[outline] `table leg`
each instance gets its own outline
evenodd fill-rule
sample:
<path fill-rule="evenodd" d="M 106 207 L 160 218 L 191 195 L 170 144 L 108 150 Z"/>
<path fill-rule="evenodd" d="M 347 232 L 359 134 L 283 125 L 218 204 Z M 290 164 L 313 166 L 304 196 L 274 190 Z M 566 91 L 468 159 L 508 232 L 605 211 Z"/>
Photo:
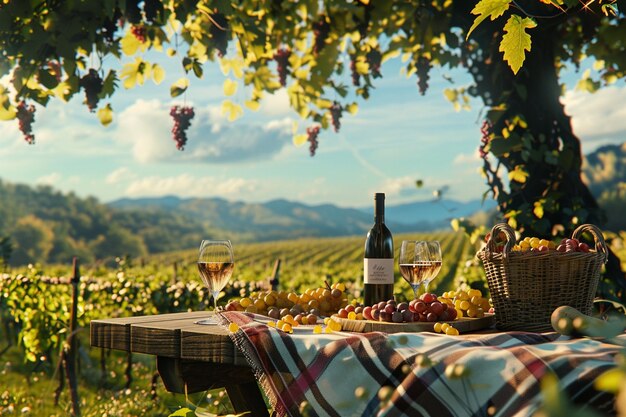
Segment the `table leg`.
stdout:
<path fill-rule="evenodd" d="M 251 416 L 268 416 L 268 410 L 254 375 L 250 367 L 199 361 L 195 361 L 157 356 L 157 368 L 166 388 L 169 392 L 182 393 L 192 393 L 225 387 L 236 413 L 249 411 Z"/>
<path fill-rule="evenodd" d="M 236 413 L 241 413 L 249 411 L 251 416 L 269 416 L 267 406 L 255 379 L 255 381 L 234 385 L 226 385 L 226 390 Z"/>

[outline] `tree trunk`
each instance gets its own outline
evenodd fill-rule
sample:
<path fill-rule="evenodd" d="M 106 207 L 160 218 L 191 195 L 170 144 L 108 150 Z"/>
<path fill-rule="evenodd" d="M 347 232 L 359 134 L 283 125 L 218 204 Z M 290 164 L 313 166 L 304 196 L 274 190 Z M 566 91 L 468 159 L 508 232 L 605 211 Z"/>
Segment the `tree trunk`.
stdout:
<path fill-rule="evenodd" d="M 561 95 L 555 51 L 560 42 L 559 27 L 570 17 L 564 15 L 562 21 L 542 22 L 535 28 L 528 30 L 532 38 L 532 46 L 520 71 L 515 75 L 504 60 L 499 48 L 504 22 L 508 19 L 506 15 L 492 23 L 485 19 L 472 35 L 471 41 L 463 45 L 463 57 L 476 83 L 476 93 L 490 109 L 487 115 L 490 136 L 488 148 L 497 159 L 497 166 L 493 167 L 493 160 L 485 159 L 485 171 L 488 183 L 502 215 L 518 230 L 529 236 L 552 238 L 556 236 L 569 236 L 580 223 L 591 223 L 603 228 L 606 221 L 605 215 L 581 177 L 582 154 L 579 138 L 574 134 L 570 119 L 560 101 Z M 476 2 L 455 2 L 455 23 L 467 31 L 473 20 L 470 12 Z M 624 297 L 624 274 L 614 254 L 610 251 L 607 274 Z M 528 175 L 520 181 L 502 181 L 503 177 L 517 169 L 523 170 Z M 593 26 L 594 18 L 585 24 Z M 501 172 L 500 166 L 509 172 Z"/>

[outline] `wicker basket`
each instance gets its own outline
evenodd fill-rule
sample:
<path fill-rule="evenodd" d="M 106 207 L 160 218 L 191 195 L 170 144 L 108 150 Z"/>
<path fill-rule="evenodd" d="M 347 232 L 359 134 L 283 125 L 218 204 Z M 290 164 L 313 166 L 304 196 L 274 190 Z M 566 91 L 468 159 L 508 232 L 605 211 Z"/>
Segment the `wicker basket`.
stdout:
<path fill-rule="evenodd" d="M 572 306 L 585 314 L 590 314 L 599 279 L 601 268 L 607 259 L 607 249 L 602 233 L 596 226 L 588 224 L 581 225 L 573 233 L 572 237 L 577 238 L 584 232 L 588 231 L 593 235 L 595 242 L 595 251 L 563 253 L 555 251 L 539 252 L 511 252 L 516 241 L 514 231 L 505 222 L 494 226 L 487 244 L 477 255 L 482 261 L 486 274 L 489 289 L 496 314 L 496 327 L 501 330 L 544 331 L 551 331 L 550 317 L 555 308 L 564 305 Z M 507 241 L 501 254 L 495 251 L 495 237 L 504 231 Z"/>

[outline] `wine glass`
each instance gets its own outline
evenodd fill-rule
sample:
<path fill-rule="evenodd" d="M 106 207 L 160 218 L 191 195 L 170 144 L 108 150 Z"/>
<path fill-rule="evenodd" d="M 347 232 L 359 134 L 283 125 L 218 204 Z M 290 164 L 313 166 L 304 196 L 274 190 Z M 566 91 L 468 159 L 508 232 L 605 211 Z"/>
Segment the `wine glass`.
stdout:
<path fill-rule="evenodd" d="M 419 288 L 424 279 L 424 270 L 418 267 L 416 260 L 416 253 L 417 245 L 421 242 L 405 240 L 401 244 L 399 259 L 399 269 L 402 276 L 412 287 L 416 299 L 417 297 Z"/>
<path fill-rule="evenodd" d="M 424 270 L 423 277 L 423 283 L 426 293 L 428 290 L 428 285 L 438 274 L 442 265 L 442 256 L 440 244 L 438 241 L 421 241 L 416 244 L 415 251 L 415 261 L 418 268 Z"/>
<path fill-rule="evenodd" d="M 217 300 L 220 293 L 230 279 L 234 269 L 234 257 L 232 245 L 229 240 L 203 240 L 200 246 L 198 260 L 197 264 L 201 279 L 213 296 L 214 304 L 214 311 L 217 311 Z M 216 316 L 196 322 L 199 324 L 218 324 Z"/>

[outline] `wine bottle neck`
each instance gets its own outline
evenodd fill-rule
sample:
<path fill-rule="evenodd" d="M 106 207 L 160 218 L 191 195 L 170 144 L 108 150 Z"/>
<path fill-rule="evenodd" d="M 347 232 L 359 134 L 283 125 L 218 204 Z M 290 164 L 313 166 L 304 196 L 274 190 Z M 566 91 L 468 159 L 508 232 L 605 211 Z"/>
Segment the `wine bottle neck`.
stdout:
<path fill-rule="evenodd" d="M 384 199 L 384 194 L 381 198 L 377 195 L 375 199 L 375 215 L 374 220 L 376 224 L 380 224 L 384 223 L 385 212 Z"/>

